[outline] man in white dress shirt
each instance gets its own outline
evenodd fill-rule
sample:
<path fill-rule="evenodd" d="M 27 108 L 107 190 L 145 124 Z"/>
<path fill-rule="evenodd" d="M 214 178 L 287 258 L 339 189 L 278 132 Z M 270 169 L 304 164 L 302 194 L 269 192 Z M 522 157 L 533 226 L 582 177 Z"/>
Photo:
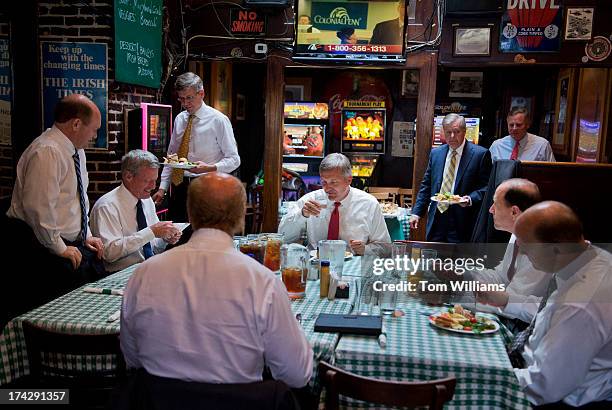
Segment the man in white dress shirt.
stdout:
<path fill-rule="evenodd" d="M 528 111 L 522 107 L 517 107 L 511 109 L 507 117 L 508 131 L 510 135 L 494 141 L 490 147 L 491 157 L 493 161 L 501 159 L 509 159 L 527 161 L 541 161 L 556 162 L 549 142 L 544 138 L 527 132 L 530 125 L 530 119 Z"/>
<path fill-rule="evenodd" d="M 502 182 L 497 188 L 489 211 L 493 216 L 495 228 L 512 234 L 503 258 L 499 265 L 492 269 L 470 272 L 472 278 L 483 283 L 494 283 L 506 285 L 506 292 L 478 292 L 478 302 L 494 306 L 494 312 L 529 323 L 535 314 L 541 299 L 545 292 L 548 284 L 549 275 L 544 272 L 535 269 L 525 254 L 520 251 L 514 233 L 515 222 L 524 211 L 533 205 L 541 201 L 540 191 L 536 184 L 528 180 L 519 178 L 514 178 Z"/>
<path fill-rule="evenodd" d="M 525 368 L 515 368 L 515 373 L 529 400 L 536 405 L 550 404 L 547 408 L 561 409 L 587 405 L 589 409 L 612 409 L 612 321 L 612 256 L 607 252 L 591 245 L 583 238 L 582 225 L 574 212 L 567 206 L 558 202 L 547 201 L 535 205 L 527 210 L 517 219 L 516 226 L 517 241 L 535 267 L 549 274 L 550 284 L 545 297 L 546 303 L 540 308 L 529 328 L 531 332 L 521 339 L 526 342 L 514 346 L 525 362 Z"/>
<path fill-rule="evenodd" d="M 177 154 L 179 158 L 185 158 L 198 165 L 188 170 L 174 169 L 166 166 L 162 172 L 159 190 L 153 195 L 153 199 L 156 204 L 160 203 L 170 188 L 169 219 L 178 222 L 186 222 L 186 195 L 189 182 L 194 178 L 206 172 L 218 171 L 226 173 L 231 173 L 239 167 L 240 161 L 231 123 L 227 116 L 213 108 L 206 105 L 203 100 L 205 93 L 201 78 L 194 73 L 188 72 L 176 77 L 175 88 L 180 102 L 185 110 L 176 116 L 167 154 Z"/>
<path fill-rule="evenodd" d="M 325 157 L 321 163 L 319 169 L 322 189 L 307 194 L 298 200 L 296 204 L 281 220 L 278 231 L 284 234 L 287 241 L 292 242 L 298 241 L 305 229 L 310 248 L 315 250 L 319 240 L 328 239 L 340 239 L 346 241 L 354 254 L 359 255 L 366 253 L 378 253 L 383 249 L 377 244 L 392 243 L 381 210 L 377 200 L 371 195 L 350 186 L 352 179 L 350 160 L 342 154 L 334 153 Z M 322 193 L 324 199 L 316 200 Z"/>
<path fill-rule="evenodd" d="M 313 351 L 292 312 L 285 286 L 269 269 L 234 248 L 232 236 L 243 229 L 244 223 L 246 193 L 240 181 L 227 174 L 211 172 L 190 183 L 188 198 L 188 210 L 194 233 L 186 244 L 171 249 L 140 264 L 126 286 L 122 309 L 120 342 L 127 364 L 131 367 L 144 367 L 150 374 L 176 379 L 212 383 L 247 383 L 261 381 L 265 365 L 269 368 L 274 379 L 283 381 L 291 387 L 302 387 L 310 380 L 313 368 Z"/>
<path fill-rule="evenodd" d="M 12 243 L 19 248 L 19 255 L 25 251 L 27 256 L 22 261 L 23 276 L 28 286 L 35 285 L 24 299 L 32 298 L 32 303 L 41 303 L 75 288 L 86 282 L 99 278 L 104 272 L 102 261 L 103 245 L 99 238 L 92 236 L 88 222 L 89 202 L 87 196 L 88 177 L 84 149 L 96 136 L 101 124 L 100 111 L 90 99 L 82 95 L 73 94 L 63 98 L 55 108 L 54 125 L 33 141 L 21 156 L 17 166 L 17 173 L 10 206 L 8 213 Z"/>
<path fill-rule="evenodd" d="M 159 163 L 155 155 L 147 151 L 139 150 L 131 150 L 122 159 L 122 184 L 101 197 L 95 204 L 91 213 L 91 228 L 95 235 L 101 238 L 104 244 L 104 259 L 106 270 L 110 272 L 114 272 L 143 261 L 154 254 L 161 253 L 168 243 L 175 244 L 180 237 L 181 231 L 170 221 L 160 222 L 157 216 L 155 206 L 150 196 L 156 185 Z"/>

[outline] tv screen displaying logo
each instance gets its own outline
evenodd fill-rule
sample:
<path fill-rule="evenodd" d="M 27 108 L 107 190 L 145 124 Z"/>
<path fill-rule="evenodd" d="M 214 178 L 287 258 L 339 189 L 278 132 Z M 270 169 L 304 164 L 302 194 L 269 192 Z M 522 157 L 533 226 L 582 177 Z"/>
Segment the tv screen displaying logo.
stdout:
<path fill-rule="evenodd" d="M 297 32 L 294 59 L 328 59 L 345 61 L 350 60 L 368 60 L 398 62 L 404 61 L 404 41 L 406 14 L 404 0 L 385 2 L 373 1 L 356 1 L 340 0 L 332 2 L 324 2 L 309 0 L 299 0 L 298 7 Z"/>

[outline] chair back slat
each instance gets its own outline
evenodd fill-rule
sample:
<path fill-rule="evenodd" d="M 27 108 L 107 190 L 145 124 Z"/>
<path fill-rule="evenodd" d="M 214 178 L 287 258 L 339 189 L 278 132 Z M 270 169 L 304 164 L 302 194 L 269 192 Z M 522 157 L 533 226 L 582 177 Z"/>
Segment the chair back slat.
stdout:
<path fill-rule="evenodd" d="M 454 394 L 456 381 L 454 377 L 422 382 L 409 382 L 387 381 L 360 376 L 333 366 L 322 361 L 319 365 L 319 373 L 323 378 L 322 382 L 326 390 L 326 410 L 336 410 L 339 405 L 338 395 L 350 397 L 358 400 L 390 406 L 427 406 L 431 409 L 442 409 L 443 404 L 451 400 Z"/>

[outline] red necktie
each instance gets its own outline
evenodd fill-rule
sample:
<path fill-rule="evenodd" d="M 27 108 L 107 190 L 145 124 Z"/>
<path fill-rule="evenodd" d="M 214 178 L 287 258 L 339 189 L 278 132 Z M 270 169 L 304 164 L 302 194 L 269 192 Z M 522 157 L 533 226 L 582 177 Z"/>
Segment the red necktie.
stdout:
<path fill-rule="evenodd" d="M 508 268 L 507 275 L 508 281 L 510 282 L 516 272 L 516 260 L 519 253 L 519 247 L 517 242 L 514 242 L 513 252 L 510 264 Z"/>
<path fill-rule="evenodd" d="M 515 140 L 515 144 L 512 152 L 510 158 L 512 160 L 516 160 L 518 159 L 519 147 L 519 141 Z"/>
<path fill-rule="evenodd" d="M 330 223 L 329 221 L 327 240 L 339 240 L 339 212 L 338 208 L 341 203 L 336 201 L 334 204 L 334 209 L 331 214 Z"/>

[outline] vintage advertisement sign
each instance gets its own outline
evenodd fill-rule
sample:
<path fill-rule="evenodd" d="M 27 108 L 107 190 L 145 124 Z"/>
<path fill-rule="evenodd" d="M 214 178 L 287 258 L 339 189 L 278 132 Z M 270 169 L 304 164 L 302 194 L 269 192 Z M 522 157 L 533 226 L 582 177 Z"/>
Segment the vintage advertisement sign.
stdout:
<path fill-rule="evenodd" d="M 266 17 L 260 12 L 253 10 L 246 10 L 234 8 L 231 11 L 230 32 L 237 36 L 263 36 L 266 32 Z"/>
<path fill-rule="evenodd" d="M 53 114 L 56 103 L 65 96 L 76 93 L 86 95 L 96 104 L 101 114 L 101 127 L 98 131 L 97 138 L 91 142 L 90 148 L 108 149 L 107 124 L 107 102 L 108 66 L 107 45 L 103 43 L 82 43 L 41 41 L 41 48 L 43 123 L 44 128 L 52 127 L 54 121 Z"/>
<path fill-rule="evenodd" d="M 500 31 L 500 51 L 505 53 L 528 52 L 554 52 L 559 50 L 561 41 L 561 32 L 563 11 L 559 0 L 507 0 L 505 13 L 502 17 Z"/>
<path fill-rule="evenodd" d="M 415 122 L 405 122 L 393 121 L 392 146 L 391 154 L 395 157 L 413 157 L 413 152 L 415 132 Z"/>
<path fill-rule="evenodd" d="M 11 85 L 11 78 L 9 42 L 7 35 L 0 37 L 0 145 L 11 145 L 11 98 L 12 94 Z"/>

